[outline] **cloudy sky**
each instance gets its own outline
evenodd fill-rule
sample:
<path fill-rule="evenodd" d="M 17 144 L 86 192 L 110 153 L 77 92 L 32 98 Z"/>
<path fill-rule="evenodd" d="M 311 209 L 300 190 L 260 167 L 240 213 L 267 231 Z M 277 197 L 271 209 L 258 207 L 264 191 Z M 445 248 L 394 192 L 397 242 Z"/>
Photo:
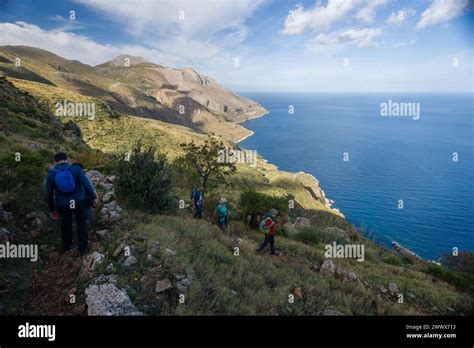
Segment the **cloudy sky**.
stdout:
<path fill-rule="evenodd" d="M 225 86 L 238 91 L 276 91 L 381 92 L 446 92 L 473 91 L 473 68 L 474 6 L 471 0 L 310 0 L 306 1 L 266 0 L 54 0 L 45 1 L 24 0 L 1 0 L 0 5 L 0 45 L 27 45 L 46 49 L 66 58 L 94 65 L 102 63 L 120 54 L 136 55 L 156 63 L 173 67 L 189 66 L 216 79 Z"/>

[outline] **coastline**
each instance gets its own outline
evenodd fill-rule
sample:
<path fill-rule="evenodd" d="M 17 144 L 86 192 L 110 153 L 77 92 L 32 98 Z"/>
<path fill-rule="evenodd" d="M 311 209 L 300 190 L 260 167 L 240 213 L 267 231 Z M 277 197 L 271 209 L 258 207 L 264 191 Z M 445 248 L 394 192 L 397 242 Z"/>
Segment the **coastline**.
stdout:
<path fill-rule="evenodd" d="M 320 182 L 314 175 L 301 171 L 296 172 L 287 172 L 289 173 L 298 175 L 299 174 L 309 177 L 313 182 L 315 187 L 311 187 L 309 188 L 305 186 L 310 192 L 314 199 L 323 204 L 326 208 L 330 209 L 340 216 L 345 220 L 345 215 L 337 208 L 333 208 L 332 206 L 335 202 L 333 200 L 326 197 L 324 190 L 322 190 L 319 184 Z M 266 108 L 265 111 L 258 115 L 249 118 L 239 123 L 242 128 L 246 129 L 250 133 L 235 142 L 235 145 L 237 145 L 246 139 L 254 135 L 255 132 L 246 128 L 242 126 L 240 124 L 252 119 L 260 118 L 270 113 Z M 271 163 L 263 157 L 259 155 L 260 160 L 266 164 L 274 166 L 276 170 L 282 172 L 277 165 Z M 319 194 L 313 194 L 315 189 Z M 304 185 L 302 181 L 301 184 Z"/>

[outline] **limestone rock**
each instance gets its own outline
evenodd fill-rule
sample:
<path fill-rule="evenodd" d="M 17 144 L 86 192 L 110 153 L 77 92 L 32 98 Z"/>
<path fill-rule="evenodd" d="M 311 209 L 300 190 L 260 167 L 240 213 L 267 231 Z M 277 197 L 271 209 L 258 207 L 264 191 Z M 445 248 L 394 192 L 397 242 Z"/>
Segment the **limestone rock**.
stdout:
<path fill-rule="evenodd" d="M 155 257 L 159 255 L 160 249 L 160 243 L 157 241 L 150 240 L 148 243 L 147 253 Z"/>
<path fill-rule="evenodd" d="M 296 300 L 301 300 L 303 299 L 303 295 L 302 290 L 300 287 L 298 287 L 294 289 L 293 292 L 294 295 Z"/>
<path fill-rule="evenodd" d="M 155 288 L 155 292 L 158 293 L 160 293 L 169 289 L 173 287 L 171 281 L 168 279 L 163 279 L 165 280 L 161 280 L 157 281 Z"/>
<path fill-rule="evenodd" d="M 319 272 L 320 275 L 325 276 L 334 276 L 336 271 L 336 268 L 332 260 L 325 260 L 321 266 Z"/>
<path fill-rule="evenodd" d="M 389 292 L 391 296 L 395 296 L 399 294 L 399 290 L 396 284 L 392 283 L 389 283 L 388 288 L 388 292 Z"/>
<path fill-rule="evenodd" d="M 297 217 L 293 225 L 296 228 L 300 228 L 309 227 L 311 226 L 310 221 L 308 218 L 301 217 Z"/>
<path fill-rule="evenodd" d="M 105 255 L 95 251 L 85 256 L 84 256 L 80 272 L 81 276 L 86 276 L 91 273 L 95 271 L 100 264 L 104 261 L 105 257 Z"/>
<path fill-rule="evenodd" d="M 137 263 L 137 259 L 133 255 L 129 255 L 122 264 L 122 266 L 126 268 L 130 268 L 132 266 Z"/>
<path fill-rule="evenodd" d="M 137 311 L 126 292 L 120 289 L 113 283 L 105 283 L 107 284 L 97 285 L 92 284 L 87 287 L 85 291 L 87 308 L 87 312 L 89 316 L 103 316 L 126 315 L 142 315 L 142 313 Z"/>

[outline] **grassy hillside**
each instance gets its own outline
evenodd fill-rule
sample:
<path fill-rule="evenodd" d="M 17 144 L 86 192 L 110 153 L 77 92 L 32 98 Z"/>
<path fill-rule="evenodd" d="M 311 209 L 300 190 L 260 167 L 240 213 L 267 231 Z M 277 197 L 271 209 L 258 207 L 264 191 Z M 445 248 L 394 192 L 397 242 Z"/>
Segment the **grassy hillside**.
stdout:
<path fill-rule="evenodd" d="M 196 131 L 224 136 L 229 139 L 237 140 L 246 136 L 251 132 L 231 121 L 242 121 L 249 117 L 253 117 L 266 111 L 257 103 L 233 94 L 217 84 L 205 85 L 193 81 L 197 72 L 185 77 L 186 69 L 178 73 L 179 81 L 185 81 L 183 86 L 192 86 L 191 90 L 177 90 L 178 86 L 173 87 L 164 74 L 176 70 L 145 62 L 127 67 L 116 65 L 104 65 L 93 67 L 74 60 L 68 60 L 45 50 L 24 46 L 1 46 L 0 51 L 0 69 L 8 76 L 21 79 L 51 84 L 80 94 L 97 98 L 105 102 L 116 111 L 130 115 L 154 119 L 193 128 Z M 220 99 L 233 98 L 232 109 L 224 112 L 224 105 L 218 107 L 222 110 L 218 112 L 211 101 L 203 99 L 206 95 L 222 95 Z M 20 59 L 21 67 L 14 66 L 16 58 Z M 199 88 L 199 93 L 194 92 L 195 88 Z"/>
<path fill-rule="evenodd" d="M 286 173 L 261 160 L 256 167 L 240 165 L 228 183 L 214 188 L 209 197 L 209 209 L 216 203 L 210 197 L 227 196 L 230 204 L 238 213 L 238 197 L 245 188 L 253 188 L 261 192 L 282 197 L 293 197 L 297 204 L 288 214 L 291 221 L 298 216 L 305 216 L 311 219 L 311 227 L 297 229 L 288 221 L 277 235 L 278 256 L 254 252 L 263 235 L 246 226 L 237 213 L 231 223 L 231 235 L 223 235 L 210 219 L 194 220 L 188 208 L 169 215 L 150 214 L 126 206 L 126 197 L 118 197 L 118 203 L 125 208 L 122 219 L 115 224 L 95 222 L 91 233 L 92 249 L 103 254 L 105 259 L 91 277 L 81 277 L 82 260 L 76 255 L 59 256 L 55 250 L 59 240 L 58 226 L 46 218 L 46 208 L 42 199 L 42 182 L 52 155 L 55 151 L 66 150 L 74 160 L 81 160 L 88 169 L 97 169 L 110 174 L 120 174 L 113 171 L 114 153 L 130 146 L 134 139 L 138 138 L 153 142 L 172 160 L 180 155 L 179 143 L 193 141 L 200 143 L 206 138 L 188 128 L 125 115 L 115 111 L 99 99 L 43 83 L 0 77 L 0 97 L 2 160 L 2 173 L 10 173 L 8 177 L 2 177 L 0 195 L 4 210 L 13 213 L 13 220 L 0 224 L 14 233 L 16 242 L 33 242 L 40 245 L 42 259 L 36 264 L 7 259 L 0 270 L 0 314 L 49 314 L 86 315 L 84 288 L 89 286 L 92 278 L 100 274 L 115 274 L 117 286 L 126 291 L 135 306 L 146 315 L 327 315 L 336 313 L 348 315 L 414 315 L 439 314 L 456 315 L 473 313 L 472 277 L 428 263 L 407 258 L 378 246 L 362 236 L 338 214 L 313 197 L 308 188 L 319 189 L 316 179 L 302 173 Z M 328 276 L 324 271 L 324 246 L 333 242 L 365 245 L 365 262 L 341 258 L 333 260 L 337 270 Z M 55 103 L 65 100 L 96 103 L 95 119 L 80 117 L 55 117 Z M 123 266 L 124 258 L 120 251 L 125 245 L 130 247 L 137 263 L 128 269 Z M 189 203 L 189 187 L 176 187 L 178 197 Z M 172 284 L 172 288 L 157 293 L 155 284 L 167 280 Z M 159 242 L 159 251 L 150 260 L 149 249 L 151 241 Z M 15 152 L 22 152 L 25 160 L 15 167 L 13 160 Z M 338 227 L 347 234 L 347 239 L 333 233 L 326 227 Z M 71 292 L 77 294 L 77 304 L 71 307 L 66 300 Z M 183 277 L 189 280 L 184 290 L 179 283 Z M 179 304 L 178 297 L 185 293 L 185 302 Z M 96 232 L 108 229 L 106 237 Z M 40 223 L 30 217 L 34 211 Z M 291 294 L 295 302 L 288 301 Z"/>
<path fill-rule="evenodd" d="M 63 117 L 59 119 L 63 122 L 73 121 L 80 128 L 87 145 L 102 152 L 111 154 L 121 150 L 128 151 L 133 139 L 149 139 L 158 144 L 159 148 L 171 159 L 175 158 L 181 154 L 179 146 L 180 143 L 194 141 L 201 144 L 207 137 L 195 133 L 191 129 L 158 121 L 137 118 L 113 112 L 105 103 L 92 97 L 83 96 L 61 88 L 18 79 L 11 79 L 15 86 L 30 93 L 46 103 L 54 113 L 56 103 L 65 101 L 96 103 L 96 116 L 94 120 L 83 117 Z M 239 165 L 237 174 L 229 180 L 229 185 L 225 187 L 225 194 L 232 200 L 244 188 L 254 188 L 263 193 L 279 196 L 291 195 L 304 209 L 315 212 L 309 214 L 327 214 L 329 218 L 337 219 L 341 216 L 332 210 L 327 208 L 320 202 L 314 199 L 306 187 L 312 187 L 318 190 L 318 183 L 311 176 L 300 173 L 291 173 L 279 171 L 276 167 L 259 159 L 256 168 L 245 165 Z M 232 147 L 232 142 L 226 141 L 227 146 Z"/>

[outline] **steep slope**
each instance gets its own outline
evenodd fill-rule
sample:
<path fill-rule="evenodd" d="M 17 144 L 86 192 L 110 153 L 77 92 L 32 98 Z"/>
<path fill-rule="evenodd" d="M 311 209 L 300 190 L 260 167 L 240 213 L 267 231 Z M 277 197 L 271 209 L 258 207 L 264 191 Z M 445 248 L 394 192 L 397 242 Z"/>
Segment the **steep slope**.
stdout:
<path fill-rule="evenodd" d="M 333 213 L 330 221 L 314 220 L 314 226 L 309 229 L 298 230 L 289 224 L 284 226 L 288 236 L 277 235 L 278 257 L 254 253 L 255 247 L 262 237 L 257 231 L 250 230 L 242 221 L 231 221 L 231 236 L 223 235 L 211 221 L 192 219 L 188 209 L 169 216 L 147 214 L 127 207 L 122 213 L 124 218 L 114 225 L 107 222 L 95 222 L 91 236 L 93 255 L 103 255 L 103 261 L 84 277 L 82 270 L 90 266 L 89 258 L 80 259 L 78 255 L 58 255 L 54 248 L 59 244 L 59 227 L 46 218 L 46 208 L 41 197 L 44 176 L 53 151 L 66 150 L 74 160 L 80 160 L 89 169 L 103 169 L 114 158 L 89 147 L 111 153 L 136 137 L 143 138 L 149 136 L 165 150 L 171 152 L 180 141 L 202 141 L 204 136 L 193 133 L 190 129 L 157 121 L 140 119 L 116 113 L 105 103 L 93 97 L 86 97 L 62 88 L 35 82 L 0 77 L 0 142 L 2 146 L 0 185 L 0 241 L 8 228 L 7 238 L 14 236 L 16 242 L 40 244 L 40 259 L 38 263 L 3 260 L 0 272 L 0 314 L 81 315 L 88 313 L 85 289 L 94 287 L 93 281 L 107 281 L 104 292 L 115 284 L 127 293 L 137 310 L 147 315 L 408 315 L 470 314 L 473 310 L 472 295 L 453 286 L 426 269 L 432 266 L 424 262 L 408 259 L 371 243 Z M 311 179 L 300 174 L 283 173 L 279 179 L 277 170 L 264 162 L 256 168 L 242 167 L 230 181 L 234 187 L 225 185 L 218 189 L 236 196 L 247 185 L 266 192 L 291 193 L 310 204 L 311 195 L 303 196 Z M 343 229 L 352 242 L 366 245 L 364 263 L 351 259 L 325 260 L 324 245 L 340 239 L 325 228 L 336 225 Z M 96 102 L 96 116 L 93 120 L 79 117 L 56 117 L 50 112 L 56 100 Z M 132 266 L 125 266 L 126 256 L 121 251 L 128 245 L 136 261 Z M 22 152 L 23 159 L 16 168 L 11 168 L 15 152 Z M 18 180 L 26 180 L 12 192 L 5 190 L 4 183 L 18 184 Z M 75 307 L 68 300 L 71 293 L 78 295 Z M 185 303 L 178 303 L 180 294 L 185 294 Z M 294 302 L 289 302 L 289 294 L 294 296 Z M 237 246 L 240 254 L 234 254 Z"/>
<path fill-rule="evenodd" d="M 222 116 L 229 121 L 239 121 L 258 116 L 264 113 L 265 109 L 255 102 L 231 92 L 220 85 L 214 80 L 197 72 L 193 68 L 174 69 L 147 62 L 140 58 L 126 55 L 122 55 L 110 61 L 97 66 L 98 70 L 104 72 L 104 74 L 129 85 L 134 86 L 152 96 L 164 104 L 172 105 L 174 99 L 186 96 L 193 99 L 213 113 Z"/>
<path fill-rule="evenodd" d="M 249 135 L 249 131 L 235 123 L 263 114 L 265 110 L 257 103 L 229 92 L 210 79 L 202 77 L 193 71 L 171 69 L 147 62 L 140 58 L 121 55 L 112 61 L 96 67 L 65 59 L 54 54 L 40 49 L 23 46 L 1 46 L 0 51 L 0 69 L 8 76 L 51 84 L 85 95 L 99 98 L 121 113 L 155 119 L 186 126 L 198 131 L 210 134 L 213 133 L 228 139 L 237 140 Z M 130 66 L 119 65 L 126 58 L 130 58 Z M 20 58 L 21 66 L 14 66 L 16 58 Z M 227 97 L 230 102 L 223 104 Z"/>

